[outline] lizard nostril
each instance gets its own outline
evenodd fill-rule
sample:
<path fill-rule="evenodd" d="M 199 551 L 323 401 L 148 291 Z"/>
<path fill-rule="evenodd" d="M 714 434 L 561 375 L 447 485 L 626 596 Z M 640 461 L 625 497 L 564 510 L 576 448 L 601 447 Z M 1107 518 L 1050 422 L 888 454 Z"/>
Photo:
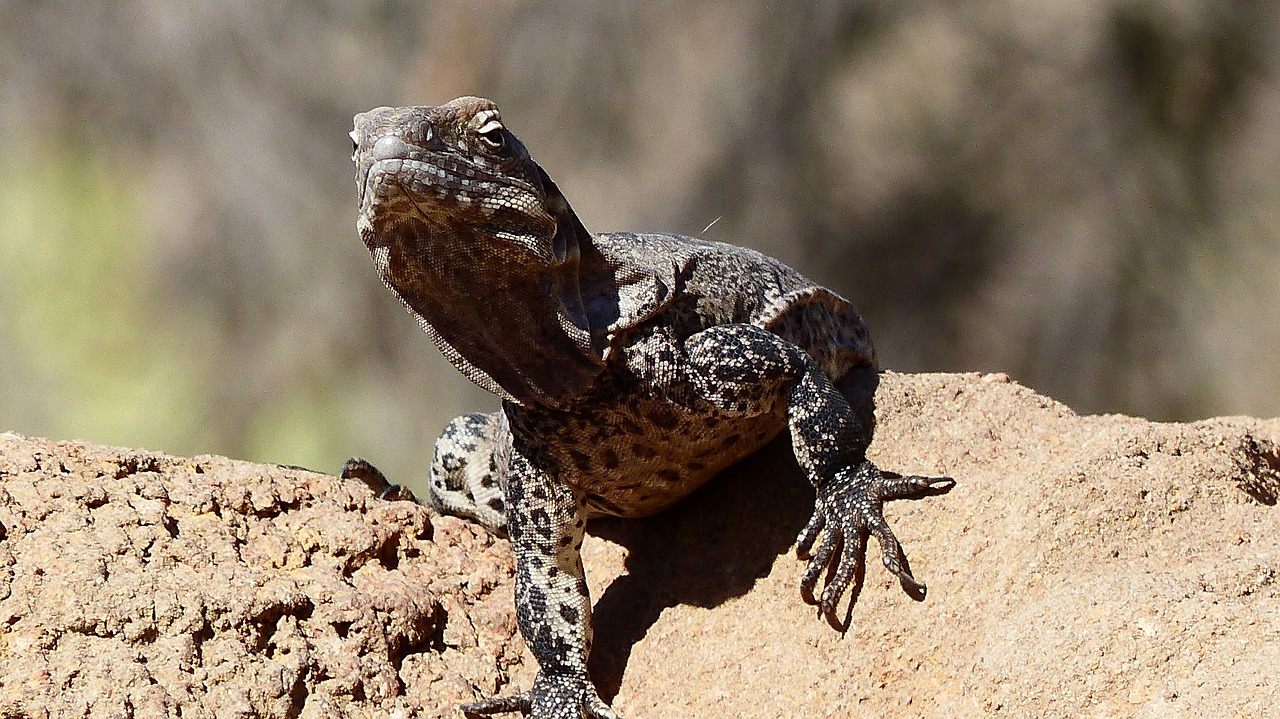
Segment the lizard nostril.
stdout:
<path fill-rule="evenodd" d="M 374 145 L 372 151 L 373 160 L 401 159 L 405 159 L 409 157 L 410 148 L 408 144 L 395 135 L 388 135 L 379 139 Z"/>

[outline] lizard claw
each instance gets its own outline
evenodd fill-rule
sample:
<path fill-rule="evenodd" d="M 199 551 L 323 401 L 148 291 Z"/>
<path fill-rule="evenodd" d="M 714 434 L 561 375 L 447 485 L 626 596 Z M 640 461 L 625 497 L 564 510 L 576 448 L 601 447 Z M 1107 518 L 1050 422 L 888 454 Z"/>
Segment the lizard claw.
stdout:
<path fill-rule="evenodd" d="M 519 694 L 483 700 L 461 706 L 461 710 L 469 717 L 519 711 L 534 719 L 619 719 L 618 715 L 600 699 L 595 689 L 585 676 L 539 673 L 532 688 Z"/>
<path fill-rule="evenodd" d="M 371 489 L 379 499 L 391 501 L 417 501 L 416 497 L 411 490 L 397 484 L 391 484 L 380 470 L 363 458 L 353 457 L 344 464 L 339 476 L 344 479 L 358 479 Z"/>
<path fill-rule="evenodd" d="M 820 612 L 835 626 L 840 626 L 835 609 L 848 588 L 865 556 L 868 537 L 874 534 L 881 547 L 883 565 L 898 578 L 906 592 L 917 599 L 924 599 L 927 587 L 911 574 L 903 549 L 884 518 L 882 508 L 885 501 L 929 494 L 940 494 L 950 490 L 956 482 L 948 477 L 904 476 L 881 470 L 865 459 L 854 468 L 842 470 L 819 488 L 814 514 L 797 538 L 797 553 L 810 559 L 801 580 L 801 592 L 806 602 L 819 605 Z M 829 566 L 832 570 L 820 598 L 815 599 L 814 591 L 821 572 Z M 809 553 L 821 532 L 822 540 L 815 553 Z"/>

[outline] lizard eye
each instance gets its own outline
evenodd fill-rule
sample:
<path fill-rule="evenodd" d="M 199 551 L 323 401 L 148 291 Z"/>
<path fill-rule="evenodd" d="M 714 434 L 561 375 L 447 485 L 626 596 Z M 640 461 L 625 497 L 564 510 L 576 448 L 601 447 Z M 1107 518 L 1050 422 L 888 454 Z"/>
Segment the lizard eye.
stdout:
<path fill-rule="evenodd" d="M 499 152 L 505 148 L 505 131 L 503 126 L 499 121 L 491 119 L 476 131 L 482 143 L 492 152 Z"/>

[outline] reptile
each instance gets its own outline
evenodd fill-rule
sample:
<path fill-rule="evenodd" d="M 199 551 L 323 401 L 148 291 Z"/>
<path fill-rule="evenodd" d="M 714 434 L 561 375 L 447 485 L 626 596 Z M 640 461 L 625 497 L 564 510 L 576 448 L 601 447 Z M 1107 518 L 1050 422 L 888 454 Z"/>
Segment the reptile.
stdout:
<path fill-rule="evenodd" d="M 796 540 L 798 555 L 809 558 L 800 581 L 801 596 L 831 620 L 864 557 L 870 535 L 878 540 L 884 565 L 911 595 L 925 595 L 881 511 L 885 500 L 947 492 L 955 483 L 950 477 L 905 476 L 876 467 L 865 455 L 875 427 L 874 396 L 879 380 L 878 360 L 865 323 L 851 303 L 774 258 L 737 246 L 671 234 L 587 231 L 555 183 L 509 129 L 493 101 L 465 96 L 439 106 L 382 107 L 355 116 L 352 136 L 359 198 L 357 229 L 382 279 L 458 371 L 501 399 L 500 411 L 462 415 L 448 424 L 435 445 L 427 502 L 439 511 L 472 519 L 511 540 L 516 559 L 516 623 L 540 668 L 531 689 L 511 696 L 482 699 L 461 708 L 471 716 L 520 711 L 537 719 L 617 718 L 588 677 L 587 660 L 591 645 L 591 605 L 580 554 L 587 519 L 599 516 L 640 517 L 657 513 L 788 429 L 797 462 L 815 489 L 815 509 Z M 364 459 L 352 458 L 342 470 L 394 498 L 413 498 Z M 828 577 L 819 596 L 814 594 L 824 569 Z"/>

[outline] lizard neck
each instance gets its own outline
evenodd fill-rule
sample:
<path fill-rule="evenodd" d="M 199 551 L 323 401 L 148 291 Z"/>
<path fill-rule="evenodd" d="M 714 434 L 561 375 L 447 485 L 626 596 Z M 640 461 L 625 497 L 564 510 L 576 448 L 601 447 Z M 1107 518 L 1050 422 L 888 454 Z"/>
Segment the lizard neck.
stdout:
<path fill-rule="evenodd" d="M 370 227 L 366 241 L 383 281 L 411 311 L 451 363 L 482 388 L 519 404 L 561 406 L 585 392 L 602 369 L 605 338 L 592 330 L 580 280 L 584 253 L 589 263 L 597 256 L 590 235 L 565 203 L 565 213 L 556 213 L 555 235 L 550 238 L 518 237 L 513 229 L 465 226 L 442 217 L 430 222 L 401 222 L 381 228 Z M 548 248 L 549 252 L 534 251 L 531 247 Z"/>

